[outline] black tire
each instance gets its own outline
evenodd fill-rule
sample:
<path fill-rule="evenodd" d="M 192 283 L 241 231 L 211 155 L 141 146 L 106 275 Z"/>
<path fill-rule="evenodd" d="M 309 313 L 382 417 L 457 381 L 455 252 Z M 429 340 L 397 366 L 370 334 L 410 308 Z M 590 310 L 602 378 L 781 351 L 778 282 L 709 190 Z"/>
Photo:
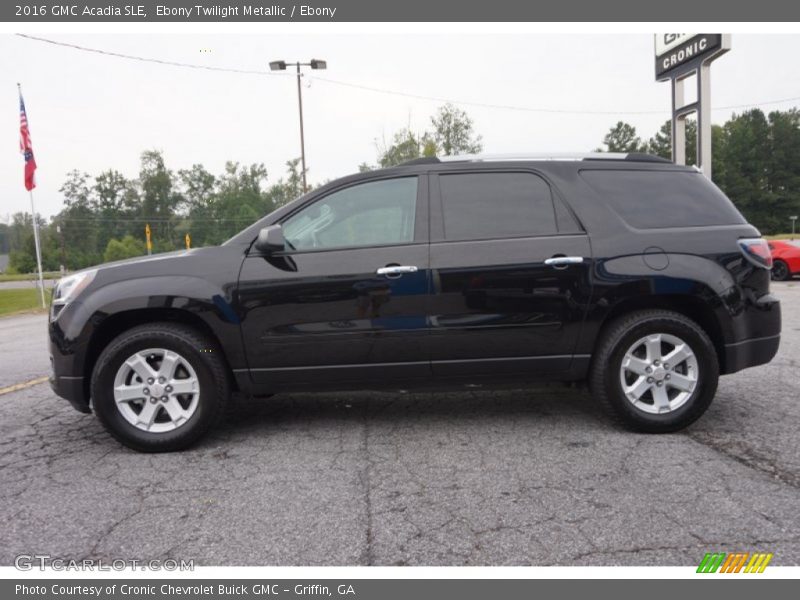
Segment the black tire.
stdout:
<path fill-rule="evenodd" d="M 788 266 L 784 260 L 778 259 L 774 259 L 773 266 L 771 272 L 771 276 L 773 280 L 778 281 L 785 281 L 790 279 L 791 275 Z"/>
<path fill-rule="evenodd" d="M 119 335 L 102 351 L 93 370 L 91 385 L 91 396 L 94 410 L 105 429 L 117 440 L 132 449 L 143 452 L 165 452 L 185 449 L 194 443 L 220 421 L 229 402 L 231 387 L 227 368 L 218 347 L 194 329 L 180 324 L 165 322 L 158 322 L 133 328 Z M 200 391 L 198 396 L 196 409 L 187 420 L 171 431 L 155 433 L 139 429 L 125 419 L 116 404 L 114 397 L 114 379 L 123 362 L 137 352 L 149 348 L 161 348 L 176 352 L 189 363 L 196 373 Z"/>
<path fill-rule="evenodd" d="M 676 312 L 655 309 L 637 311 L 618 318 L 607 327 L 602 334 L 593 358 L 590 374 L 590 386 L 593 397 L 599 400 L 613 420 L 631 430 L 649 433 L 667 433 L 682 429 L 693 423 L 708 409 L 715 395 L 719 374 L 718 358 L 713 344 L 704 330 L 692 320 Z M 645 336 L 658 333 L 674 335 L 689 345 L 697 360 L 697 380 L 694 390 L 683 404 L 670 412 L 651 414 L 636 407 L 624 394 L 620 374 L 625 354 L 632 345 Z"/>

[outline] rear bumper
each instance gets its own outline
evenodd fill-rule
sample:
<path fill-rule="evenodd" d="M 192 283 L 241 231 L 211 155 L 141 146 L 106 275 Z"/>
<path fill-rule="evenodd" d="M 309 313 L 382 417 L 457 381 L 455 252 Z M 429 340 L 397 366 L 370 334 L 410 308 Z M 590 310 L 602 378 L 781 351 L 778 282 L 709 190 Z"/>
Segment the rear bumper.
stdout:
<path fill-rule="evenodd" d="M 750 339 L 735 343 L 725 345 L 725 374 L 733 373 L 749 367 L 765 364 L 771 361 L 777 353 L 780 342 L 780 334 L 772 336 Z"/>
<path fill-rule="evenodd" d="M 84 377 L 79 377 L 59 376 L 52 374 L 49 379 L 50 386 L 57 395 L 65 399 L 77 410 L 84 413 L 90 413 L 89 403 L 84 390 Z"/>
<path fill-rule="evenodd" d="M 757 298 L 745 294 L 746 301 L 734 308 L 735 317 L 733 321 L 732 334 L 724 345 L 724 354 L 721 358 L 722 366 L 721 374 L 731 374 L 746 368 L 764 364 L 770 362 L 777 352 L 780 344 L 781 324 L 781 308 L 779 299 L 769 292 Z"/>

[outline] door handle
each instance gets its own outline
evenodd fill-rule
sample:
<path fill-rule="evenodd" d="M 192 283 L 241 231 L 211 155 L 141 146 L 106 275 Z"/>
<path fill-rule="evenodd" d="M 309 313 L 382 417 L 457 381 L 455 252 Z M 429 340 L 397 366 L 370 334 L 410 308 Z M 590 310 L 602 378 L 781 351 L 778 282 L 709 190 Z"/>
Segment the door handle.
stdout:
<path fill-rule="evenodd" d="M 579 256 L 555 256 L 545 260 L 543 264 L 557 268 L 565 268 L 570 265 L 575 264 L 579 264 L 583 263 L 583 257 Z"/>
<path fill-rule="evenodd" d="M 418 271 L 418 267 L 411 265 L 392 265 L 394 266 L 389 266 L 378 268 L 376 272 L 379 275 L 384 275 L 388 277 L 398 277 L 406 273 L 414 273 Z"/>

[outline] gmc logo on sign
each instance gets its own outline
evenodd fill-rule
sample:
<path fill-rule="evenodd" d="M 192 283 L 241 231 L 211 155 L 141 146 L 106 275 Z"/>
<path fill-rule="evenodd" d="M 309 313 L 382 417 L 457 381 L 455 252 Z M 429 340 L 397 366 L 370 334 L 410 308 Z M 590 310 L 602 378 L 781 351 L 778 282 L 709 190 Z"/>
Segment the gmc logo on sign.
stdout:
<path fill-rule="evenodd" d="M 664 34 L 656 34 L 656 56 L 660 56 L 686 41 L 697 34 L 693 33 L 668 33 Z"/>

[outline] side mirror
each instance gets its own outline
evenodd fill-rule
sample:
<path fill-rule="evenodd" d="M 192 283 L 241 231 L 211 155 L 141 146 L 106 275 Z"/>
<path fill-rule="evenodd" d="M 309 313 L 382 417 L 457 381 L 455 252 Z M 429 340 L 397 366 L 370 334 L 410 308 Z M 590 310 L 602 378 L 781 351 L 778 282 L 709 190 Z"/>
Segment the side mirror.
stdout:
<path fill-rule="evenodd" d="M 264 228 L 260 230 L 258 237 L 255 243 L 255 248 L 261 252 L 266 254 L 270 254 L 274 252 L 285 250 L 285 240 L 281 225 L 275 224 Z"/>

